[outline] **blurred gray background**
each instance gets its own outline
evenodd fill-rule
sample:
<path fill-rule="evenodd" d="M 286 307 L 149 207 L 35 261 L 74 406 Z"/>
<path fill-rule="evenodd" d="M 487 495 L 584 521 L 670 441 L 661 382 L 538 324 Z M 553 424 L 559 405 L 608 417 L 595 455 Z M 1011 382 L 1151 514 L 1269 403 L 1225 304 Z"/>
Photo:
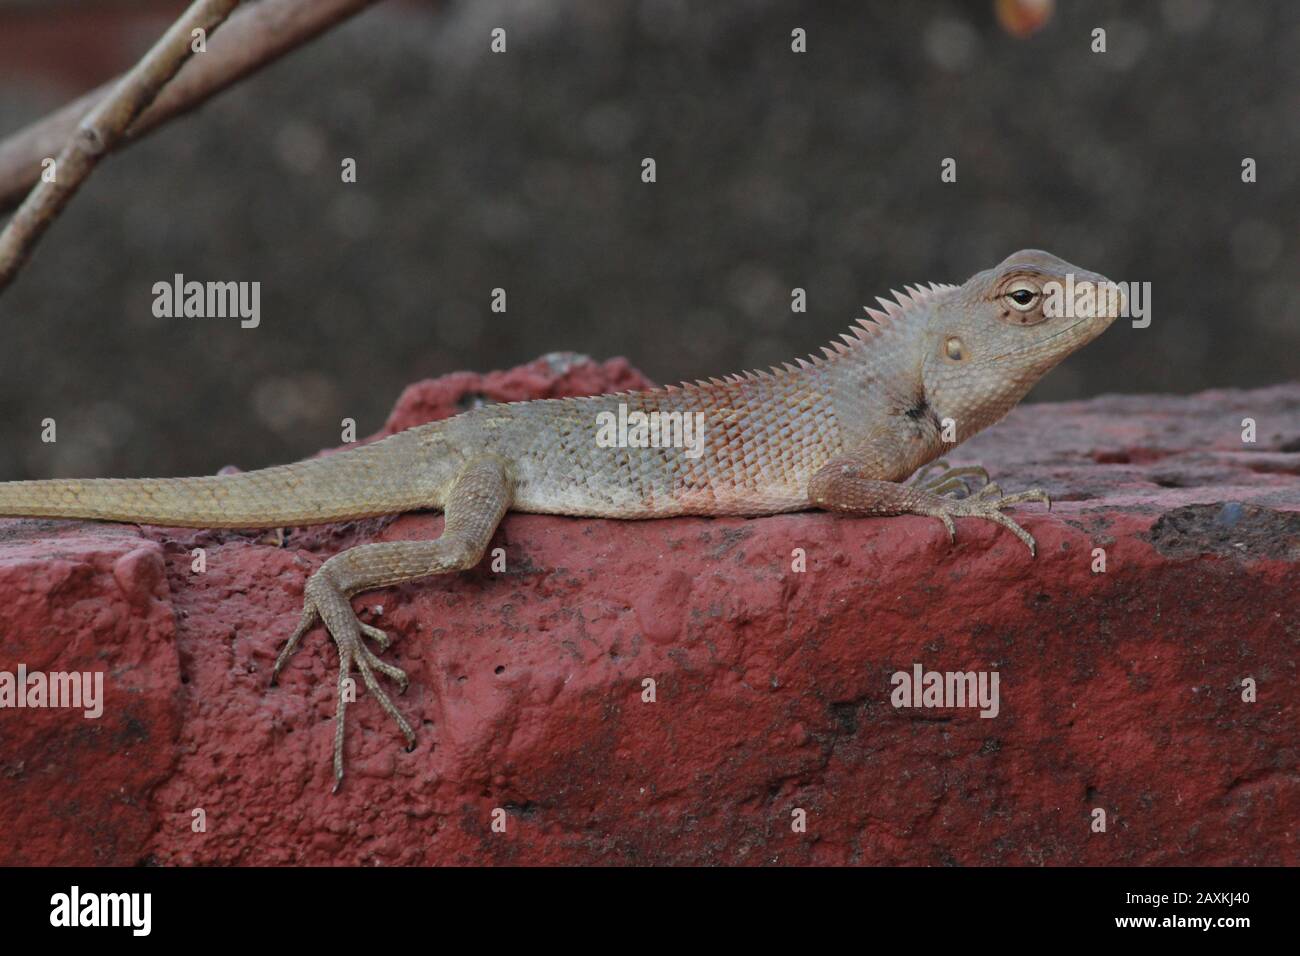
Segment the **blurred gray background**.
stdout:
<path fill-rule="evenodd" d="M 1040 247 L 1115 279 L 1153 282 L 1153 325 L 1142 331 L 1121 324 L 1044 380 L 1033 399 L 1260 385 L 1296 378 L 1300 363 L 1297 140 L 1300 129 L 1300 4 L 1166 0 L 1148 3 L 1061 3 L 1042 32 L 1022 40 L 1001 29 L 989 2 L 681 2 L 677 0 L 478 0 L 376 7 L 103 164 L 48 234 L 16 284 L 0 295 L 0 478 L 208 473 L 230 463 L 249 468 L 296 459 L 339 442 L 339 419 L 353 416 L 363 436 L 378 427 L 406 383 L 454 370 L 505 368 L 557 349 L 628 358 L 654 379 L 667 382 L 774 364 L 815 350 L 855 320 L 874 296 L 914 281 L 960 281 L 1022 247 Z M 95 15 L 130 19 L 72 42 L 82 6 L 56 4 L 0 15 L 11 63 L 0 75 L 0 136 L 8 134 L 132 63 L 184 4 L 151 3 L 141 11 L 119 0 Z M 188 279 L 261 281 L 261 327 L 246 331 L 234 320 L 155 319 L 151 286 L 180 272 Z M 80 67 L 75 82 L 12 53 L 38 28 L 46 55 Z M 508 53 L 488 53 L 489 31 L 507 29 Z M 1107 29 L 1109 53 L 1090 52 L 1090 30 Z M 958 159 L 958 183 L 940 183 L 940 161 Z M 41 444 L 40 421 L 58 420 L 58 444 Z M 790 312 L 792 287 L 808 290 L 807 314 Z M 359 182 L 340 182 L 342 158 L 357 159 Z M 1259 182 L 1240 182 L 1244 156 L 1258 160 Z M 658 183 L 639 181 L 644 156 L 658 161 Z M 808 53 L 790 52 L 792 28 L 808 31 Z M 508 312 L 490 311 L 492 288 L 507 289 Z"/>

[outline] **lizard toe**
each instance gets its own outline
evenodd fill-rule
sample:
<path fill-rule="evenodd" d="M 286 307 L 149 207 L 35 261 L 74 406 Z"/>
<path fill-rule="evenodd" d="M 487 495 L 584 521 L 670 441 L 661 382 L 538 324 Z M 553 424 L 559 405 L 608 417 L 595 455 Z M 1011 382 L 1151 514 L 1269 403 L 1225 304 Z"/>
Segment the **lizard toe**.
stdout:
<path fill-rule="evenodd" d="M 385 631 L 381 629 L 365 623 L 361 621 L 360 626 L 361 632 L 375 642 L 379 647 L 381 651 L 385 651 L 390 647 L 391 640 Z"/>
<path fill-rule="evenodd" d="M 945 470 L 950 467 L 946 459 L 938 459 L 934 461 L 922 466 L 913 477 L 910 483 L 914 486 L 919 487 L 923 487 L 931 474 L 938 470 Z"/>
<path fill-rule="evenodd" d="M 969 466 L 949 467 L 946 461 L 940 460 L 922 469 L 912 484 L 934 495 L 946 496 L 953 492 L 961 492 L 952 496 L 961 499 L 970 497 L 978 493 L 989 484 L 989 475 L 982 466 Z M 937 477 L 929 478 L 930 471 L 941 464 L 944 469 Z"/>
<path fill-rule="evenodd" d="M 384 661 L 363 645 L 358 642 L 357 656 L 360 661 L 364 661 L 367 666 L 389 678 L 399 685 L 399 692 L 405 693 L 410 680 L 402 669 Z"/>
<path fill-rule="evenodd" d="M 379 684 L 374 674 L 376 670 L 400 682 L 404 689 L 407 680 L 406 675 L 401 670 L 378 659 L 358 641 L 354 654 L 354 661 L 370 694 L 378 701 L 383 709 L 397 724 L 407 743 L 407 750 L 414 748 L 416 740 L 414 731 Z"/>
<path fill-rule="evenodd" d="M 1034 501 L 1046 504 L 1049 511 L 1051 510 L 1051 500 L 1048 494 L 1042 489 L 1031 489 L 1026 491 L 1007 495 L 999 499 L 999 506 L 1007 506 L 1020 503 Z"/>
<path fill-rule="evenodd" d="M 976 512 L 973 516 L 980 517 L 1000 525 L 1013 533 L 1029 548 L 1031 556 L 1036 555 L 1036 541 L 1030 533 L 1023 529 L 1020 525 L 997 509 L 997 504 L 992 508 Z"/>
<path fill-rule="evenodd" d="M 278 681 L 278 676 L 304 635 L 319 621 L 319 614 L 314 604 L 309 598 L 305 598 L 299 622 L 294 631 L 284 644 L 277 657 L 272 670 L 271 685 L 275 686 Z"/>

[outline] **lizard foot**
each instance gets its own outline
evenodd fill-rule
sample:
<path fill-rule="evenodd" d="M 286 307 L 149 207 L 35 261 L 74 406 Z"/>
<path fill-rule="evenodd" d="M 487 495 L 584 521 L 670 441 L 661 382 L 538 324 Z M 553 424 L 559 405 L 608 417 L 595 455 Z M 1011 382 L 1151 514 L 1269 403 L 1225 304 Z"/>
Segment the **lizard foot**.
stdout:
<path fill-rule="evenodd" d="M 409 679 L 401 669 L 379 659 L 363 642 L 362 637 L 368 637 L 385 651 L 391 642 L 384 631 L 360 621 L 345 594 L 322 568 L 312 575 L 305 589 L 303 612 L 297 627 L 280 652 L 273 668 L 272 685 L 303 636 L 318 622 L 323 622 L 338 647 L 339 667 L 333 749 L 334 791 L 338 790 L 343 778 L 343 752 L 345 717 L 348 700 L 351 691 L 350 678 L 353 665 L 359 671 L 367 689 L 389 716 L 395 721 L 406 740 L 408 750 L 415 746 L 415 733 L 375 678 L 375 671 L 396 682 L 401 692 L 405 691 Z"/>
<path fill-rule="evenodd" d="M 981 466 L 969 466 L 951 467 L 946 460 L 940 459 L 923 466 L 909 483 L 914 487 L 932 494 L 964 499 L 988 486 L 990 479 L 987 471 Z M 930 476 L 937 470 L 941 472 L 935 477 Z"/>
<path fill-rule="evenodd" d="M 1040 489 L 1033 489 L 1009 495 L 1003 495 L 999 486 L 993 482 L 989 482 L 968 498 L 943 498 L 932 504 L 923 505 L 918 508 L 918 512 L 942 520 L 950 536 L 950 541 L 955 541 L 955 530 L 954 517 L 978 517 L 995 522 L 1015 534 L 1029 549 L 1032 555 L 1036 554 L 1036 542 L 1032 536 L 1013 520 L 1000 512 L 1004 507 L 1029 501 L 1039 501 L 1045 503 L 1050 511 L 1051 503 L 1047 493 Z"/>

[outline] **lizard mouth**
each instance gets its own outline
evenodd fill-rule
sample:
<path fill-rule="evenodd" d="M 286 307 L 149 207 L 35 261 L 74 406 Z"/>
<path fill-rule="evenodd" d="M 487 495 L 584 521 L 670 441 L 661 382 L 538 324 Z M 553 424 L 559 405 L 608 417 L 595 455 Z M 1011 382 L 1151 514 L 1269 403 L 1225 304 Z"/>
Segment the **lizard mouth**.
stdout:
<path fill-rule="evenodd" d="M 1081 325 L 1095 318 L 1090 316 L 1079 319 L 1062 329 L 1032 344 L 1006 352 L 992 358 L 981 364 L 989 364 L 1000 361 L 1008 357 L 1032 353 L 1038 351 L 1047 343 L 1058 337 L 1066 334 Z"/>

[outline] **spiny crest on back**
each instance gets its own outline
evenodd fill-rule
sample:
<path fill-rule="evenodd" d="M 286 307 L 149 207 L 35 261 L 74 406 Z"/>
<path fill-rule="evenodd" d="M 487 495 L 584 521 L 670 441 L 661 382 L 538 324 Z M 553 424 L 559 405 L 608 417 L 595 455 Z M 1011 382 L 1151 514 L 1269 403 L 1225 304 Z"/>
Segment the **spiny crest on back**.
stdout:
<path fill-rule="evenodd" d="M 882 309 L 864 307 L 868 317 L 857 320 L 848 333 L 840 335 L 843 342 L 832 342 L 830 346 L 822 349 L 826 359 L 813 358 L 815 363 L 822 364 L 828 359 L 847 354 L 863 344 L 882 339 L 903 325 L 938 294 L 957 287 L 949 284 L 931 283 L 927 285 L 906 285 L 903 292 L 891 290 L 894 300 L 877 297 Z"/>
<path fill-rule="evenodd" d="M 923 306 L 931 301 L 937 294 L 957 288 L 957 286 L 932 282 L 927 285 L 904 285 L 905 292 L 891 290 L 894 300 L 877 297 L 882 309 L 864 307 L 869 318 L 858 319 L 846 334 L 821 349 L 823 356 L 810 354 L 805 358 L 795 358 L 794 363 L 786 362 L 779 367 L 773 365 L 769 371 L 751 370 L 726 376 L 721 379 L 697 380 L 664 387 L 670 391 L 723 387 L 751 383 L 770 382 L 825 367 L 829 362 L 852 353 L 863 344 L 882 339 L 901 326 Z"/>
<path fill-rule="evenodd" d="M 841 334 L 840 341 L 834 341 L 822 348 L 823 357 L 810 355 L 807 361 L 799 359 L 799 370 L 806 370 L 824 365 L 829 361 L 851 353 L 864 344 L 882 339 L 902 326 L 938 294 L 958 287 L 948 284 L 930 283 L 904 286 L 906 292 L 891 290 L 894 300 L 877 297 L 882 309 L 864 307 L 868 317 L 857 320 L 847 333 Z"/>
<path fill-rule="evenodd" d="M 905 286 L 906 294 L 891 289 L 895 302 L 882 297 L 876 297 L 883 310 L 864 307 L 870 319 L 859 319 L 854 330 L 861 340 L 879 334 L 903 320 L 912 308 L 926 304 L 937 294 L 958 287 L 948 284 L 931 283 L 927 286 Z"/>

